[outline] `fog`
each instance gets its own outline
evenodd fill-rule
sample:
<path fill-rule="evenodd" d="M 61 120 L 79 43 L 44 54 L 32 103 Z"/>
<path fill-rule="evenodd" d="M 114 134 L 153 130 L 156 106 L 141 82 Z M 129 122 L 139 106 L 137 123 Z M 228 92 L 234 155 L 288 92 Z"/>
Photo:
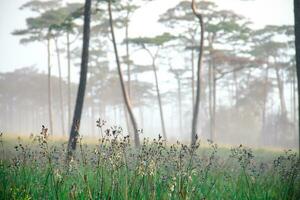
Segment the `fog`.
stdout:
<path fill-rule="evenodd" d="M 289 148 L 298 148 L 298 101 L 293 23 L 286 13 L 292 13 L 291 0 L 274 3 L 277 11 L 270 23 L 266 19 L 264 25 L 248 13 L 242 5 L 250 5 L 251 2 L 235 1 L 235 9 L 231 11 L 220 1 L 199 1 L 204 15 L 204 45 L 200 84 L 200 105 L 197 134 L 200 139 L 205 141 L 209 139 L 221 144 L 230 145 L 243 144 L 256 147 Z M 125 1 L 113 5 L 117 42 L 126 88 L 142 138 L 153 138 L 164 134 L 164 127 L 167 141 L 172 142 L 179 140 L 185 143 L 190 143 L 193 112 L 197 88 L 197 63 L 199 54 L 200 32 L 199 23 L 193 15 L 188 1 L 177 1 L 170 4 L 164 4 L 161 9 L 153 10 L 160 0 L 152 2 L 140 1 L 132 1 L 129 7 Z M 18 135 L 38 134 L 44 124 L 54 136 L 65 136 L 69 135 L 78 87 L 78 75 L 81 59 L 82 37 L 82 15 L 72 21 L 72 28 L 66 30 L 63 26 L 53 30 L 49 45 L 50 56 L 47 56 L 47 31 L 50 26 L 63 24 L 65 19 L 80 8 L 83 4 L 72 1 L 57 1 L 57 5 L 42 4 L 38 6 L 31 4 L 19 11 L 27 13 L 23 20 L 27 23 L 25 27 L 14 26 L 9 37 L 21 42 L 15 48 L 20 54 L 29 55 L 20 66 L 14 66 L 18 57 L 11 54 L 6 56 L 1 66 L 0 81 L 0 132 Z M 92 14 L 88 75 L 84 106 L 80 123 L 80 135 L 95 138 L 101 134 L 101 129 L 113 127 L 122 127 L 124 135 L 132 135 L 132 128 L 122 94 L 110 33 L 106 3 L 92 5 L 100 11 Z M 256 14 L 264 18 L 264 4 L 257 1 L 252 3 L 259 7 Z M 143 11 L 156 14 L 155 22 L 142 21 L 147 16 Z M 50 110 L 49 106 L 48 63 L 51 69 Z M 100 129 L 98 120 L 105 125 Z M 33 55 L 28 52 L 38 52 L 37 56 Z M 278 5 L 286 5 L 279 10 Z M 127 27 L 130 35 L 125 35 Z M 13 51 L 13 47 L 7 47 L 9 51 Z M 46 11 L 50 15 L 42 15 Z M 53 112 L 49 118 L 49 110 Z M 12 67 L 8 66 L 11 59 Z M 53 125 L 51 130 L 50 119 Z M 6 35 L 0 39 L 5 40 Z"/>

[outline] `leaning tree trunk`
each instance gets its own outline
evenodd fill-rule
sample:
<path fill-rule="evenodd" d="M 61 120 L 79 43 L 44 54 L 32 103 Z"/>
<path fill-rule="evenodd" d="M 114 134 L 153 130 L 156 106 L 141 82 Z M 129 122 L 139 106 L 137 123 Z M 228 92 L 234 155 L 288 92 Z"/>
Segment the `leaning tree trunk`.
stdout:
<path fill-rule="evenodd" d="M 201 82 L 201 73 L 202 61 L 203 53 L 204 47 L 203 49 L 204 41 L 204 27 L 203 18 L 202 14 L 198 13 L 196 10 L 195 0 L 192 0 L 192 9 L 195 16 L 199 19 L 201 30 L 201 34 L 200 47 L 198 63 L 197 76 L 197 85 L 196 100 L 194 108 L 192 124 L 191 142 L 192 146 L 195 145 L 195 144 L 197 140 L 197 126 L 199 110 L 201 89 L 200 80 Z"/>
<path fill-rule="evenodd" d="M 295 23 L 295 39 L 296 59 L 296 63 L 298 86 L 298 126 L 298 132 L 300 129 L 300 113 L 299 109 L 300 95 L 300 74 L 300 1 L 298 0 L 294 0 L 294 5 Z M 299 157 L 300 155 L 300 135 L 299 137 Z"/>
<path fill-rule="evenodd" d="M 50 32 L 49 30 L 47 41 L 47 49 L 48 65 L 48 106 L 49 122 L 49 134 L 53 134 L 53 129 L 52 112 L 52 107 L 51 90 L 51 63 L 50 46 Z"/>
<path fill-rule="evenodd" d="M 131 98 L 131 68 L 130 61 L 129 44 L 129 15 L 130 13 L 128 9 L 127 12 L 125 20 L 126 20 L 125 27 L 125 36 L 126 54 L 127 72 L 127 82 L 128 96 L 130 100 Z M 124 110 L 125 112 L 124 112 L 126 123 L 127 129 L 129 134 L 132 133 L 132 127 L 130 123 L 129 124 L 129 119 L 128 112 L 126 112 L 126 107 L 126 106 L 123 107 L 125 108 Z M 129 6 L 128 3 L 127 1 L 127 6 Z"/>
<path fill-rule="evenodd" d="M 62 133 L 64 137 L 65 135 L 65 131 L 64 114 L 64 110 L 63 99 L 62 82 L 61 64 L 60 54 L 57 40 L 58 39 L 55 39 L 55 45 L 57 57 L 58 70 L 59 74 L 59 93 L 60 107 L 61 123 L 62 129 Z"/>
<path fill-rule="evenodd" d="M 131 105 L 130 100 L 127 93 L 124 82 L 123 75 L 121 68 L 118 52 L 116 42 L 113 24 L 112 10 L 111 7 L 111 0 L 108 1 L 109 20 L 111 30 L 112 40 L 113 45 L 115 54 L 118 71 L 119 75 L 122 92 L 125 103 L 129 114 L 130 118 L 134 131 L 134 138 L 135 146 L 138 147 L 140 146 L 140 141 L 138 133 L 138 128 L 136 120 L 133 113 Z"/>
<path fill-rule="evenodd" d="M 86 85 L 87 74 L 88 68 L 89 48 L 90 32 L 90 24 L 91 4 L 91 0 L 85 0 L 84 17 L 83 38 L 82 56 L 81 61 L 81 65 L 80 80 L 77 95 L 75 108 L 72 125 L 68 144 L 68 161 L 72 156 L 73 152 L 76 148 L 77 137 L 79 133 L 80 120 L 81 118 L 82 111 L 84 100 Z"/>
<path fill-rule="evenodd" d="M 127 11 L 126 19 L 125 34 L 125 39 L 126 43 L 125 41 L 126 47 L 126 56 L 127 70 L 128 80 L 127 84 L 128 90 L 128 95 L 130 99 L 131 95 L 131 76 L 130 63 L 129 46 L 129 39 L 128 41 L 129 35 L 129 11 Z"/>
<path fill-rule="evenodd" d="M 158 79 L 157 72 L 155 64 L 155 58 L 153 58 L 153 61 L 152 66 L 155 78 L 155 84 L 156 88 L 157 96 L 159 107 L 161 123 L 162 132 L 164 139 L 167 139 L 166 131 L 165 127 L 164 116 L 162 104 L 160 92 L 158 83 Z"/>

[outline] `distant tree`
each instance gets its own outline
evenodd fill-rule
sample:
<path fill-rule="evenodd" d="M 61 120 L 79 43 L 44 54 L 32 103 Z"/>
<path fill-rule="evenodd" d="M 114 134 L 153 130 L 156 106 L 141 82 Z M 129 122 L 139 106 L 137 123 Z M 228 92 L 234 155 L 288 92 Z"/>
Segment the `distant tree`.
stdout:
<path fill-rule="evenodd" d="M 71 44 L 75 42 L 76 38 L 72 41 L 70 39 L 70 35 L 74 34 L 79 28 L 78 25 L 75 24 L 75 20 L 83 15 L 83 5 L 80 3 L 71 3 L 66 5 L 66 6 L 59 9 L 58 10 L 63 16 L 64 21 L 60 24 L 56 25 L 56 29 L 58 32 L 58 36 L 62 36 L 65 32 L 66 38 L 67 62 L 68 73 L 67 77 L 68 83 L 67 99 L 68 111 L 68 126 L 70 129 L 71 125 L 71 117 L 72 119 L 71 110 Z"/>
<path fill-rule="evenodd" d="M 28 36 L 21 39 L 20 42 L 24 44 L 37 41 L 39 42 L 46 41 L 48 60 L 48 105 L 50 133 L 53 133 L 52 105 L 51 82 L 51 71 L 52 65 L 50 52 L 51 54 L 51 40 L 59 36 L 60 31 L 63 29 L 67 29 L 69 30 L 73 23 L 73 18 L 80 16 L 80 4 L 68 4 L 67 7 L 62 7 L 60 1 L 55 0 L 45 1 L 42 2 L 33 0 L 26 3 L 20 9 L 30 9 L 35 12 L 39 13 L 39 16 L 31 18 L 26 19 L 27 28 L 23 30 L 17 30 L 12 33 L 13 35 L 24 36 Z M 61 85 L 60 83 L 60 92 L 61 106 L 63 109 L 63 103 Z M 61 119 L 62 127 L 64 127 L 63 112 L 61 108 Z M 60 70 L 60 62 L 58 61 L 59 72 Z M 60 56 L 57 54 L 58 60 L 60 60 Z M 69 82 L 69 89 L 71 88 L 71 84 Z M 70 92 L 68 92 L 68 97 L 70 96 Z M 60 75 L 60 80 L 62 80 L 61 77 L 61 72 Z"/>
<path fill-rule="evenodd" d="M 125 86 L 123 78 L 123 74 L 122 72 L 121 65 L 119 57 L 118 52 L 115 35 L 114 30 L 114 23 L 112 15 L 112 10 L 111 5 L 112 1 L 110 0 L 108 0 L 108 4 L 109 20 L 110 28 L 115 55 L 118 71 L 120 80 L 123 97 L 129 114 L 134 131 L 134 138 L 135 146 L 138 147 L 140 146 L 140 142 L 138 130 L 138 126 L 132 110 L 131 103 L 127 92 Z"/>
<path fill-rule="evenodd" d="M 197 138 L 197 128 L 199 109 L 200 102 L 200 98 L 201 90 L 200 92 L 201 86 L 200 84 L 201 74 L 202 60 L 204 48 L 204 25 L 203 18 L 202 14 L 198 12 L 196 7 L 195 0 L 192 0 L 192 9 L 194 14 L 199 20 L 201 31 L 200 47 L 198 63 L 197 76 L 197 88 L 195 104 L 193 115 L 192 124 L 191 143 L 192 146 L 195 145 Z"/>
<path fill-rule="evenodd" d="M 2 114 L 0 117 L 0 123 L 3 128 L 3 131 L 18 133 L 34 133 L 38 131 L 40 127 L 48 118 L 47 89 L 48 85 L 47 80 L 48 75 L 40 72 L 36 69 L 32 67 L 26 67 L 15 70 L 14 72 L 0 73 L 0 111 Z M 52 106 L 53 110 L 60 110 L 59 94 L 54 92 L 52 94 Z M 57 77 L 51 76 L 51 82 L 52 88 L 58 88 L 59 80 Z M 67 84 L 64 80 L 62 86 L 64 92 L 67 92 Z M 53 116 L 59 116 L 60 113 L 53 112 Z M 78 86 L 72 84 L 73 91 Z M 58 127 L 58 122 L 55 127 Z"/>
<path fill-rule="evenodd" d="M 156 61 L 158 57 L 160 49 L 162 48 L 165 43 L 169 42 L 174 39 L 174 36 L 173 36 L 168 33 L 164 33 L 164 34 L 153 37 L 146 37 L 132 38 L 128 39 L 129 43 L 131 43 L 137 45 L 147 52 L 151 58 L 152 62 L 152 69 L 154 74 L 156 91 L 160 114 L 161 122 L 162 134 L 165 140 L 166 139 L 167 139 L 164 117 L 163 108 L 160 91 L 158 79 Z M 155 53 L 154 53 L 150 50 L 151 46 L 156 48 Z"/>
<path fill-rule="evenodd" d="M 127 87 L 129 99 L 131 96 L 131 91 L 130 87 L 131 79 L 131 66 L 132 62 L 130 58 L 130 49 L 128 40 L 129 36 L 129 31 L 130 19 L 132 15 L 132 14 L 140 7 L 136 5 L 135 1 L 131 0 L 127 0 L 126 2 L 120 1 L 120 3 L 116 5 L 116 8 L 115 8 L 121 16 L 119 16 L 117 21 L 120 27 L 124 27 L 125 29 L 125 35 L 124 40 L 125 38 L 126 55 L 123 57 L 123 61 L 127 66 Z"/>
<path fill-rule="evenodd" d="M 196 45 L 197 39 L 196 37 L 198 33 L 199 26 L 194 17 L 194 13 L 191 9 L 191 5 L 190 1 L 182 1 L 175 6 L 175 7 L 168 9 L 165 13 L 160 16 L 159 22 L 160 22 L 171 28 L 175 28 L 179 30 L 179 44 L 183 46 L 185 50 L 190 51 L 191 55 L 190 54 L 191 66 L 191 80 L 192 102 L 192 110 L 194 109 L 195 99 L 195 52 L 200 48 Z M 201 1 L 197 5 L 201 10 L 205 11 L 205 14 L 210 13 L 217 6 L 213 2 Z M 200 78 L 203 79 L 203 77 Z"/>
<path fill-rule="evenodd" d="M 174 76 L 177 82 L 177 92 L 178 110 L 179 126 L 179 130 L 182 135 L 183 132 L 183 125 L 182 114 L 183 116 L 182 107 L 182 76 L 184 75 L 185 69 L 174 69 L 170 64 L 170 68 L 169 70 Z"/>
<path fill-rule="evenodd" d="M 252 35 L 254 45 L 251 54 L 257 58 L 255 59 L 260 59 L 263 64 L 267 65 L 269 69 L 273 69 L 275 72 L 277 85 L 280 103 L 280 108 L 281 114 L 283 118 L 287 118 L 287 109 L 285 97 L 284 83 L 282 77 L 288 66 L 289 65 L 283 61 L 287 58 L 286 52 L 287 42 L 283 40 L 280 41 L 275 39 L 280 35 L 285 36 L 286 38 L 290 37 L 284 32 L 290 28 L 286 26 L 282 27 L 278 26 L 267 26 L 262 29 L 255 31 Z"/>
<path fill-rule="evenodd" d="M 37 41 L 47 41 L 48 68 L 48 105 L 49 121 L 50 131 L 49 129 L 50 134 L 53 134 L 52 110 L 51 89 L 51 67 L 50 50 L 51 30 L 51 26 L 57 23 L 61 19 L 57 15 L 50 11 L 60 5 L 58 1 L 52 0 L 44 2 L 34 1 L 30 1 L 22 6 L 21 5 L 21 10 L 26 8 L 36 12 L 40 13 L 40 16 L 34 18 L 30 18 L 26 19 L 27 29 L 21 30 L 17 30 L 12 33 L 13 35 L 22 36 L 29 36 L 27 37 L 23 38 L 19 41 L 24 44 Z"/>
<path fill-rule="evenodd" d="M 68 149 L 67 162 L 72 156 L 73 152 L 76 148 L 77 138 L 79 133 L 80 123 L 82 111 L 84 100 L 86 86 L 86 82 L 88 69 L 89 51 L 90 29 L 91 4 L 91 0 L 86 0 L 85 2 L 84 13 L 84 17 L 83 38 L 82 54 L 81 61 L 81 68 L 79 85 L 77 95 L 75 109 L 73 119 L 68 145 Z"/>

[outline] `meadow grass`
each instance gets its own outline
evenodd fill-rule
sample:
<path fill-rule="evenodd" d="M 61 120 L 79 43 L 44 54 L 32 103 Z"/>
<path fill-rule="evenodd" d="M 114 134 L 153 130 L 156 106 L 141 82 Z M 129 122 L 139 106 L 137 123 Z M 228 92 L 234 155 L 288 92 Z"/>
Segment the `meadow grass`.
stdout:
<path fill-rule="evenodd" d="M 66 142 L 61 138 L 48 138 L 42 131 L 41 135 L 15 139 L 11 137 L 1 137 L 0 184 L 0 199 L 130 199 L 217 199 L 275 199 L 300 199 L 300 164 L 298 156 L 291 150 L 283 152 L 262 150 L 256 151 L 241 145 L 234 148 L 219 148 L 217 144 L 209 141 L 208 144 L 202 146 L 200 141 L 193 148 L 181 143 L 168 144 L 160 137 L 153 140 L 145 139 L 139 149 L 133 148 L 130 144 L 130 138 L 117 131 L 109 131 L 106 135 L 98 140 L 89 141 L 78 136 L 78 147 L 73 158 L 70 162 L 66 162 Z"/>

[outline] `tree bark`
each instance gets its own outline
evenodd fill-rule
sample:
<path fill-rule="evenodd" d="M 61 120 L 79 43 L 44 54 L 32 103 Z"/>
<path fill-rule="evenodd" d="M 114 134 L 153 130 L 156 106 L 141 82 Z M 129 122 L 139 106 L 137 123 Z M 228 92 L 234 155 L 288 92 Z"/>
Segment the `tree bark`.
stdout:
<path fill-rule="evenodd" d="M 65 131 L 64 114 L 64 110 L 63 99 L 62 82 L 61 64 L 60 54 L 57 40 L 58 39 L 55 39 L 55 44 L 57 59 L 58 68 L 59 76 L 59 95 L 60 107 L 61 123 L 62 133 L 64 137 L 65 135 Z"/>
<path fill-rule="evenodd" d="M 108 1 L 109 21 L 111 30 L 112 40 L 113 45 L 115 54 L 116 62 L 118 70 L 120 81 L 123 97 L 132 123 L 134 131 L 134 138 L 135 146 L 138 147 L 140 146 L 140 142 L 138 132 L 138 128 L 136 120 L 132 111 L 132 107 L 126 90 L 124 82 L 123 75 L 119 58 L 116 42 L 113 24 L 112 10 L 111 7 L 111 0 L 108 0 Z"/>
<path fill-rule="evenodd" d="M 84 13 L 84 18 L 83 37 L 82 56 L 81 61 L 81 65 L 80 78 L 78 90 L 77 95 L 75 108 L 71 130 L 68 145 L 68 160 L 70 159 L 73 153 L 73 152 L 76 148 L 77 137 L 79 133 L 81 115 L 84 101 L 85 92 L 88 67 L 89 50 L 90 30 L 90 26 L 91 4 L 91 0 L 86 0 L 85 2 Z"/>
<path fill-rule="evenodd" d="M 203 49 L 204 43 L 204 27 L 203 18 L 202 14 L 198 13 L 196 10 L 195 0 L 192 0 L 192 9 L 194 14 L 198 19 L 200 24 L 201 30 L 200 48 L 199 55 L 198 63 L 197 76 L 197 85 L 196 100 L 193 114 L 191 140 L 191 145 L 194 146 L 197 140 L 197 126 L 199 110 L 201 89 L 201 83 L 200 85 L 201 79 L 201 73 L 202 61 L 203 53 L 204 47 Z"/>
<path fill-rule="evenodd" d="M 50 32 L 48 33 L 47 44 L 47 49 L 48 65 L 48 106 L 49 122 L 49 134 L 53 134 L 54 131 L 53 130 L 52 112 L 52 107 L 51 90 L 51 63 L 50 46 Z"/>
<path fill-rule="evenodd" d="M 295 23 L 295 36 L 296 62 L 297 75 L 298 91 L 298 131 L 299 133 L 300 127 L 300 113 L 299 109 L 300 95 L 300 74 L 300 1 L 298 0 L 294 0 L 294 5 Z M 300 157 L 300 138 L 299 134 L 298 132 L 299 139 L 299 150 L 298 154 Z"/>

